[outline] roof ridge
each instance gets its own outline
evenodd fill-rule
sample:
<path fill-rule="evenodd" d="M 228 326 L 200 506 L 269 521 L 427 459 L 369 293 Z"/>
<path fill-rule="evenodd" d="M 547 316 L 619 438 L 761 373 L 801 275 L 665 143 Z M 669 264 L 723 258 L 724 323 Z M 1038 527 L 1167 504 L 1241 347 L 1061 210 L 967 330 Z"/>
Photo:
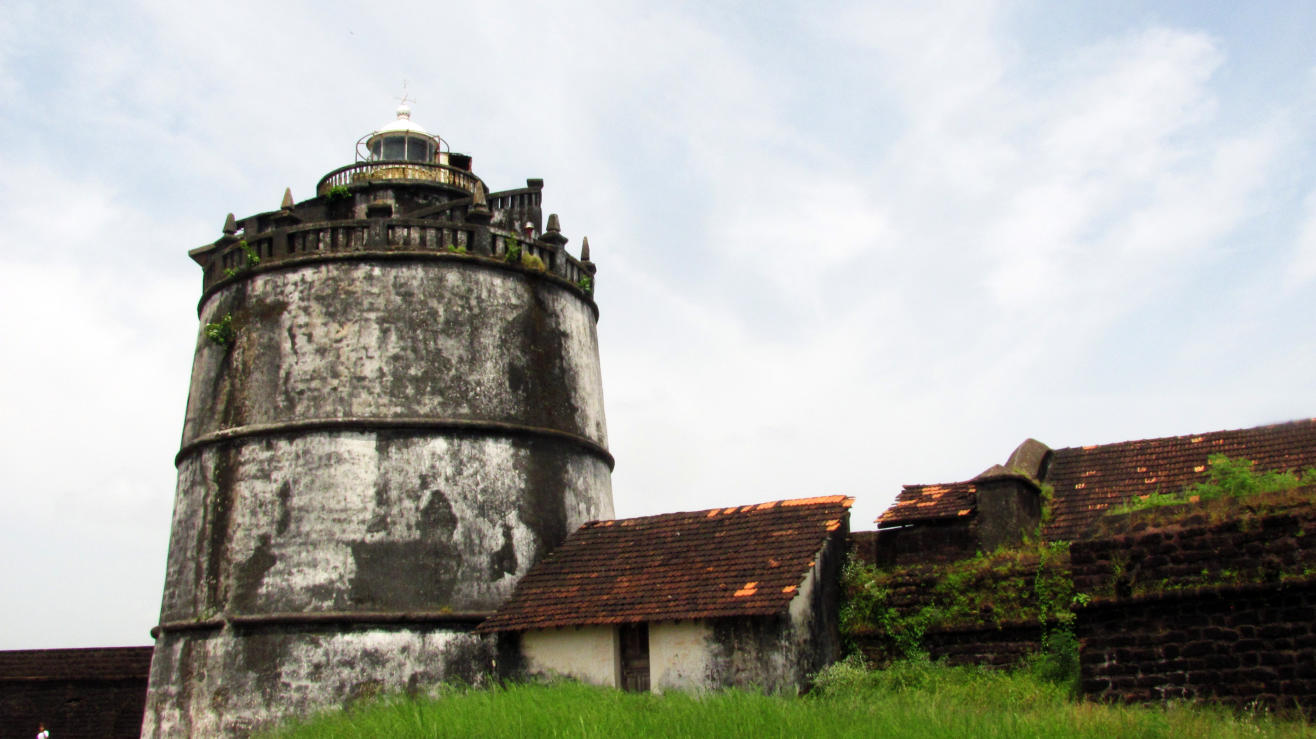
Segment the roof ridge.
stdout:
<path fill-rule="evenodd" d="M 1098 444 L 1065 447 L 1054 449 L 1053 452 L 1082 451 L 1090 451 L 1103 448 L 1157 441 L 1190 440 L 1197 437 L 1212 438 L 1220 435 L 1241 433 L 1245 432 L 1278 429 L 1285 427 L 1295 427 L 1307 424 L 1316 425 L 1316 417 L 1246 427 L 1189 433 L 1166 436 L 1149 437 L 1137 439 L 1129 439 Z"/>
<path fill-rule="evenodd" d="M 786 499 L 747 504 L 714 507 L 700 510 L 676 511 L 621 518 L 587 520 L 580 528 L 615 525 L 625 522 L 633 522 L 681 516 L 700 516 L 711 517 L 711 513 L 726 514 L 756 510 L 765 510 L 778 507 L 784 508 L 839 504 L 848 509 L 853 505 L 855 498 L 841 494 L 836 495 Z"/>

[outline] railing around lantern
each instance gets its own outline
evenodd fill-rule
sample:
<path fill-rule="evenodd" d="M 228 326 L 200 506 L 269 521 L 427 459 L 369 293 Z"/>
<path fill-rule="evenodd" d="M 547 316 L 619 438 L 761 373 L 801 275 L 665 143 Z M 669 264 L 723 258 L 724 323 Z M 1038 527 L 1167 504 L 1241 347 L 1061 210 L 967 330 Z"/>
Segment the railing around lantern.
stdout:
<path fill-rule="evenodd" d="M 390 180 L 415 180 L 438 183 L 455 187 L 472 194 L 478 184 L 482 184 L 479 178 L 467 171 L 447 165 L 399 161 L 369 161 L 360 162 L 333 170 L 320 180 L 316 188 L 317 196 L 327 196 L 333 187 L 344 187 L 357 183 Z"/>

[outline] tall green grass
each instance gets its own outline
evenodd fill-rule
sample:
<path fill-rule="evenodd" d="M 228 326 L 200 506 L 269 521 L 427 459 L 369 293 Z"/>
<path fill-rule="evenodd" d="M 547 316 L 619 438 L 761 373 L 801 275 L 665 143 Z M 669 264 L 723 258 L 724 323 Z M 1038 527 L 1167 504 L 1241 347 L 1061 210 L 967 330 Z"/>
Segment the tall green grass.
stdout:
<path fill-rule="evenodd" d="M 280 739 L 320 738 L 499 737 L 598 737 L 613 739 L 636 736 L 673 737 L 1088 737 L 1316 737 L 1316 731 L 1299 720 L 1284 720 L 1262 714 L 1236 714 L 1217 707 L 1173 704 L 1166 707 L 1110 706 L 1073 700 L 1071 686 L 1047 681 L 1028 671 L 1008 673 L 909 661 L 872 672 L 853 662 L 840 663 L 819 676 L 814 692 L 802 697 L 769 696 L 745 691 L 725 691 L 695 696 L 677 692 L 663 695 L 631 694 L 573 683 L 515 684 L 490 688 L 443 688 L 435 696 L 420 698 L 392 697 L 319 716 L 268 735 Z"/>

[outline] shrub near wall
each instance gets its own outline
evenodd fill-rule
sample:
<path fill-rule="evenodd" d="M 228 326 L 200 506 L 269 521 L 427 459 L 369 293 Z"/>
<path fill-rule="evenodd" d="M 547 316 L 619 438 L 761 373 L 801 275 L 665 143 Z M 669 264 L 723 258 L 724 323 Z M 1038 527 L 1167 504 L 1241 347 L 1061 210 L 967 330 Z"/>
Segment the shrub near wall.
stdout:
<path fill-rule="evenodd" d="M 1316 485 L 1297 489 L 1182 508 L 1134 512 L 1108 521 L 1105 528 L 1131 532 L 1073 544 L 1070 555 L 1077 585 L 1098 596 L 1077 614 L 1076 631 L 1081 643 L 1081 690 L 1091 697 L 1128 701 L 1157 701 L 1182 698 L 1215 700 L 1237 706 L 1257 705 L 1280 709 L 1298 707 L 1311 716 L 1316 707 L 1316 504 Z"/>
<path fill-rule="evenodd" d="M 1069 574 L 1067 546 L 1032 544 L 949 563 L 880 568 L 854 561 L 845 570 L 846 601 L 842 609 L 842 631 L 852 651 L 859 651 L 877 665 L 908 656 L 923 655 L 957 664 L 978 664 L 1001 667 L 1017 665 L 1041 649 L 1051 633 L 1066 632 L 1073 617 L 1071 608 L 1075 595 Z"/>

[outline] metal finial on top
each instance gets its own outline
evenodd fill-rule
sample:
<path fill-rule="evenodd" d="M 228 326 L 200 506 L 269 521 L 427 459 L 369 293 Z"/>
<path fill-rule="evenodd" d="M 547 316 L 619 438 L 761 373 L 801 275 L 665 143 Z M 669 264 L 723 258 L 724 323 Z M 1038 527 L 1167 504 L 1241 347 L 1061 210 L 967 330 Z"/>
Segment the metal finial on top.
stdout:
<path fill-rule="evenodd" d="M 410 98 L 407 91 L 407 82 L 404 78 L 403 83 L 403 93 L 399 99 L 399 105 L 396 111 L 398 119 L 409 119 L 411 113 L 410 102 L 417 102 Z"/>

